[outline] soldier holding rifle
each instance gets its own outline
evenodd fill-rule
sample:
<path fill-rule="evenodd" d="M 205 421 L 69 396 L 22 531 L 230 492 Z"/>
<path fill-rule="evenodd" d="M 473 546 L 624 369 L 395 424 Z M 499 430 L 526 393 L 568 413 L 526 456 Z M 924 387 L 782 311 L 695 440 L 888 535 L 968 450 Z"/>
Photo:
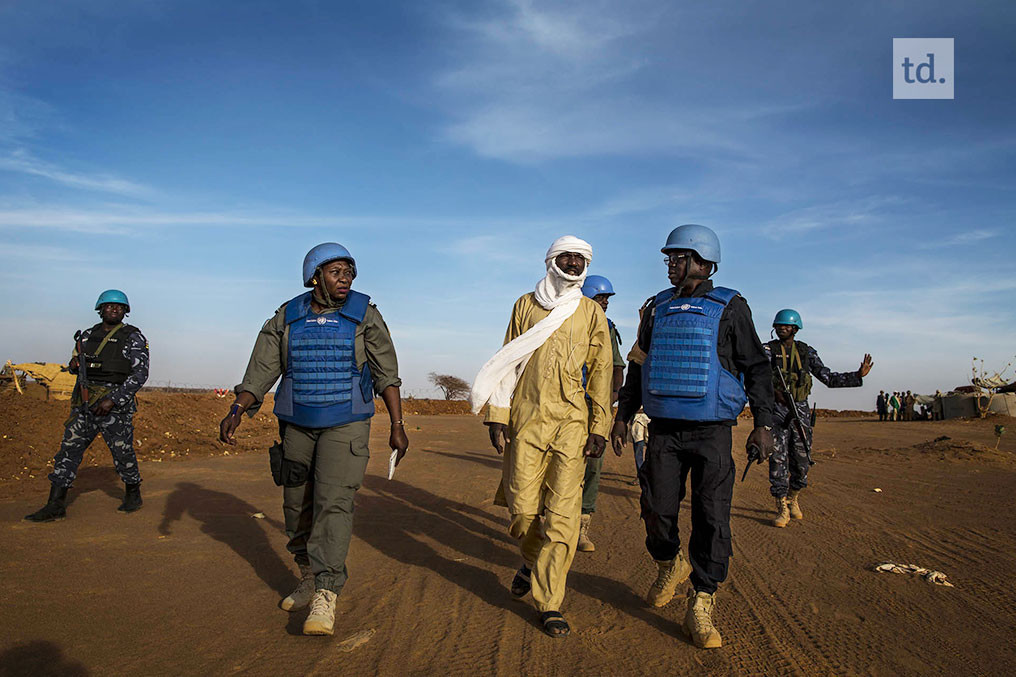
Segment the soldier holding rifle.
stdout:
<path fill-rule="evenodd" d="M 776 315 L 772 324 L 777 338 L 767 343 L 765 349 L 771 361 L 776 399 L 774 422 L 774 450 L 769 459 L 771 492 L 775 499 L 776 509 L 773 525 L 780 528 L 786 527 L 791 519 L 803 519 L 799 501 L 800 494 L 807 485 L 808 468 L 812 463 L 810 450 L 812 433 L 808 400 L 812 385 L 812 375 L 830 388 L 859 387 L 873 366 L 871 356 L 866 353 L 857 372 L 832 372 L 822 361 L 814 348 L 794 338 L 803 327 L 800 314 L 794 309 L 782 309 Z"/>

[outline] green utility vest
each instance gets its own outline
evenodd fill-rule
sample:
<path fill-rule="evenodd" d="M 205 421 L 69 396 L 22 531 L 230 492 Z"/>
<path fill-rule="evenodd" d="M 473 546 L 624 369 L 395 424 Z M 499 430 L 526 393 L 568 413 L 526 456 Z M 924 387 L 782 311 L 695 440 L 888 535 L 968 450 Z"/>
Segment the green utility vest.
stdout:
<path fill-rule="evenodd" d="M 798 349 L 798 342 L 794 341 L 789 356 L 782 342 L 776 341 L 772 348 L 774 358 L 776 362 L 775 368 L 782 372 L 791 396 L 795 402 L 806 402 L 812 389 L 813 379 L 808 367 L 806 355 L 802 358 L 802 353 Z M 773 377 L 773 386 L 776 393 L 783 392 L 783 387 L 778 375 L 774 370 Z"/>

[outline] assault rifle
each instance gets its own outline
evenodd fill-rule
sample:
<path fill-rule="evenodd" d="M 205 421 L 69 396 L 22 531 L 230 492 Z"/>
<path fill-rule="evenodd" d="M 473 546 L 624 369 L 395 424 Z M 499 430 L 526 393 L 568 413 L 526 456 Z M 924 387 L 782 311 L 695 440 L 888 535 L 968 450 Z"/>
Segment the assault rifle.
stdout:
<path fill-rule="evenodd" d="M 83 343 L 81 339 L 82 332 L 80 330 L 75 333 L 74 338 L 76 345 L 78 362 L 77 377 L 77 383 L 82 401 L 80 408 L 81 413 L 87 415 L 90 413 L 89 404 L 89 382 L 87 373 L 88 363 L 88 356 L 84 353 Z"/>
<path fill-rule="evenodd" d="M 811 448 L 806 432 L 805 427 L 785 379 L 782 369 L 777 368 L 776 371 L 778 375 L 787 401 L 799 434 L 806 451 L 806 455 L 808 459 L 809 465 L 814 465 L 816 462 L 812 459 Z"/>
<path fill-rule="evenodd" d="M 761 464 L 762 461 L 760 448 L 757 445 L 753 444 L 748 449 L 748 458 L 746 467 L 742 475 L 741 482 L 745 481 L 747 475 L 752 465 L 756 463 Z"/>

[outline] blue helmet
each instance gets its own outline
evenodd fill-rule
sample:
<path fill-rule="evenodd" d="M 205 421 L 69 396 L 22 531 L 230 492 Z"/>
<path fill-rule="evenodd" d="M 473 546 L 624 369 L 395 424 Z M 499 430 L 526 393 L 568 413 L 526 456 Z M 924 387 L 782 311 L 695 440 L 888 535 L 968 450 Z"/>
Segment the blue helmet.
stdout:
<path fill-rule="evenodd" d="M 95 310 L 98 311 L 103 304 L 112 303 L 122 304 L 122 305 L 126 306 L 126 312 L 130 312 L 130 306 L 128 298 L 124 292 L 114 289 L 110 289 L 101 293 L 98 298 L 95 305 Z"/>
<path fill-rule="evenodd" d="M 312 280 L 318 268 L 326 263 L 337 260 L 346 260 L 352 265 L 354 279 L 356 275 L 356 263 L 349 251 L 343 246 L 337 243 L 322 243 L 312 248 L 305 256 L 303 264 L 303 278 L 305 287 L 313 287 Z"/>
<path fill-rule="evenodd" d="M 611 282 L 605 277 L 598 275 L 588 275 L 581 289 L 583 295 L 591 299 L 598 295 L 605 295 L 610 296 L 615 294 Z"/>
<path fill-rule="evenodd" d="M 694 251 L 705 261 L 715 263 L 720 263 L 720 244 L 717 235 L 710 229 L 704 226 L 693 224 L 685 224 L 672 230 L 665 245 L 661 250 L 663 254 L 676 249 L 686 249 Z"/>
<path fill-rule="evenodd" d="M 790 325 L 795 326 L 799 329 L 803 329 L 803 323 L 800 314 L 795 309 L 781 309 L 776 315 L 773 322 L 773 326 L 780 325 Z"/>

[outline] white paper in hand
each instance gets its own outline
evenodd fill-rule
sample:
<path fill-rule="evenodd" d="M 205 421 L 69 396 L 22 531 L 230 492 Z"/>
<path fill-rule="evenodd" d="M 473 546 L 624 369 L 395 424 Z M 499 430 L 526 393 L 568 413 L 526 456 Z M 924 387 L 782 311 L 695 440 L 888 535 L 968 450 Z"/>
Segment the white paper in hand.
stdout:
<path fill-rule="evenodd" d="M 398 454 L 398 450 L 393 450 L 390 456 L 389 462 L 388 475 L 388 479 L 390 480 L 393 478 L 396 466 L 396 462 Z"/>

